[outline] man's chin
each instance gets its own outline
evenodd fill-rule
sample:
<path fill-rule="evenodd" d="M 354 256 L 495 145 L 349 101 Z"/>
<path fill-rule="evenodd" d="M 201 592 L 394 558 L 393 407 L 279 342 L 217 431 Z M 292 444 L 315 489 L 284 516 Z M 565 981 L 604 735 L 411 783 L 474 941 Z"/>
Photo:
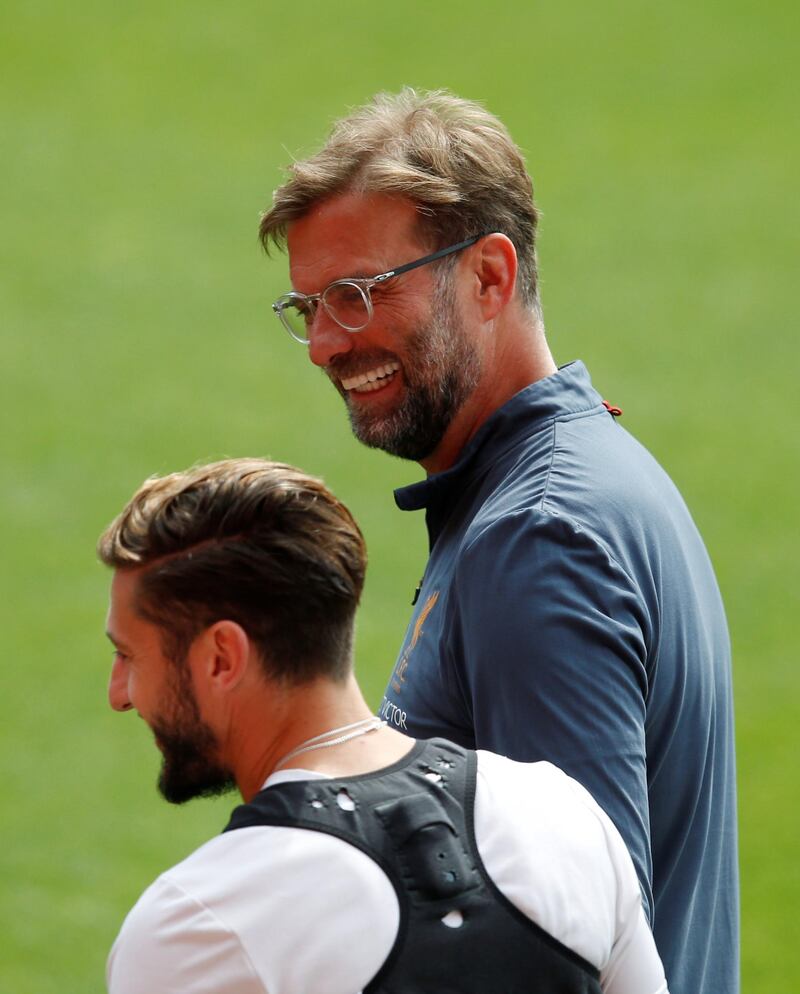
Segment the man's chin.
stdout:
<path fill-rule="evenodd" d="M 382 416 L 376 410 L 366 411 L 351 404 L 347 405 L 351 429 L 356 439 L 369 448 L 378 449 L 401 459 L 418 462 L 426 458 L 436 449 L 444 434 L 450 418 L 446 414 L 427 409 L 423 412 L 417 412 L 413 403 L 406 404 Z"/>
<path fill-rule="evenodd" d="M 192 770 L 173 766 L 164 761 L 158 779 L 158 789 L 164 799 L 170 803 L 180 805 L 196 798 L 221 796 L 235 790 L 236 783 L 230 771 L 222 768 L 208 766 L 204 768 Z"/>

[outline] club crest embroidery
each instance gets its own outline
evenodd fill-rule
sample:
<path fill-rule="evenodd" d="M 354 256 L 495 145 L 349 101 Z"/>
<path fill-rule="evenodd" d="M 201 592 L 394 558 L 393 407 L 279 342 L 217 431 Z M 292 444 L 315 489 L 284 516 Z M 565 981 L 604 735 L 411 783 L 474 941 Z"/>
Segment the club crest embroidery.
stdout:
<path fill-rule="evenodd" d="M 435 591 L 428 598 L 419 613 L 412 632 L 412 636 L 396 665 L 391 682 L 393 689 L 399 693 L 404 682 L 409 663 L 409 658 L 423 633 L 424 624 L 439 599 L 439 591 Z"/>

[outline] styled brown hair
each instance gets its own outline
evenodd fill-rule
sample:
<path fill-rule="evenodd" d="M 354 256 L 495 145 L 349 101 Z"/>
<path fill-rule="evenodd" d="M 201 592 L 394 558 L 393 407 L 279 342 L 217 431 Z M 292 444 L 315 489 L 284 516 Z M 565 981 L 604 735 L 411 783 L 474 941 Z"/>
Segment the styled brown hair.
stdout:
<path fill-rule="evenodd" d="M 146 481 L 98 540 L 98 555 L 105 564 L 116 569 L 143 568 L 137 588 L 136 607 L 140 615 L 163 630 L 165 653 L 176 662 L 182 660 L 196 635 L 216 621 L 226 619 L 238 622 L 258 648 L 268 676 L 299 684 L 320 675 L 341 679 L 350 671 L 354 615 L 363 586 L 366 563 L 364 538 L 350 512 L 319 480 L 285 464 L 257 459 L 229 459 Z"/>
<path fill-rule="evenodd" d="M 503 124 L 479 104 L 442 91 L 420 92 L 405 87 L 398 95 L 381 93 L 336 123 L 323 149 L 307 159 L 296 161 L 288 168 L 289 179 L 273 193 L 273 206 L 261 216 L 260 237 L 266 250 L 271 242 L 283 248 L 288 223 L 303 216 L 315 204 L 331 196 L 348 191 L 404 196 L 416 204 L 420 213 L 420 233 L 435 249 L 490 232 L 503 232 L 514 243 L 519 263 L 517 285 L 524 304 L 540 313 L 535 243 L 538 214 L 533 201 L 533 188 L 521 153 Z"/>

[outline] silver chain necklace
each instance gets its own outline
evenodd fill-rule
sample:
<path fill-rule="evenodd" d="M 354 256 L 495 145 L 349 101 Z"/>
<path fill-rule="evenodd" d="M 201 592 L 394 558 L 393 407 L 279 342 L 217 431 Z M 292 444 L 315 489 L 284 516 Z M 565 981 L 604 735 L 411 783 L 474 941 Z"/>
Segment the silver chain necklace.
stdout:
<path fill-rule="evenodd" d="M 332 729 L 304 741 L 280 759 L 273 767 L 273 772 L 277 771 L 283 764 L 299 755 L 310 751 L 334 746 L 379 729 L 387 725 L 386 721 L 373 716 L 347 725 Z"/>

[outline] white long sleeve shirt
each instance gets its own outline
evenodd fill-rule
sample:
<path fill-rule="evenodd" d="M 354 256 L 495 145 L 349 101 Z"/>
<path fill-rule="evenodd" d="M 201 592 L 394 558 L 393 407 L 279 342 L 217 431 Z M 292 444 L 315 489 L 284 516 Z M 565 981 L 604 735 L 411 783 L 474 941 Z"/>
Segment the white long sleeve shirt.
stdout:
<path fill-rule="evenodd" d="M 213 839 L 154 881 L 127 916 L 108 959 L 107 982 L 111 994 L 359 994 L 385 961 L 396 939 L 400 909 L 391 881 L 368 855 L 336 837 L 305 829 L 259 826 L 238 829 Z M 480 857 L 499 890 L 526 916 L 598 969 L 605 994 L 668 994 L 663 969 L 642 909 L 640 890 L 631 859 L 617 830 L 587 792 L 576 782 L 548 763 L 523 764 L 479 751 L 475 809 L 475 832 Z M 271 775 L 264 787 L 283 782 L 321 778 L 317 772 L 291 770 Z"/>

